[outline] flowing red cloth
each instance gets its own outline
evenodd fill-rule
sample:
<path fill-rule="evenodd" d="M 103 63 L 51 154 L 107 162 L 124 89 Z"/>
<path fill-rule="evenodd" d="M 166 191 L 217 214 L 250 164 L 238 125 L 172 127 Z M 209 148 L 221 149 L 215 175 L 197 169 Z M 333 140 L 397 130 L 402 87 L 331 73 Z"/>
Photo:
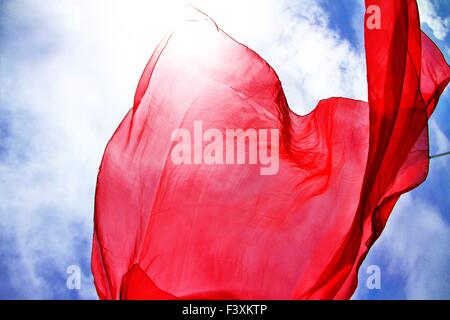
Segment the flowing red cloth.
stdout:
<path fill-rule="evenodd" d="M 92 259 L 92 269 L 99 298 L 107 299 L 346 299 L 351 297 L 357 285 L 357 271 L 369 249 L 381 233 L 394 206 L 400 195 L 416 187 L 426 178 L 428 169 L 428 120 L 450 78 L 450 69 L 440 51 L 421 30 L 416 2 L 412 0 L 366 0 L 366 6 L 377 5 L 381 8 L 381 30 L 365 30 L 365 40 L 369 103 L 339 97 L 322 100 L 310 114 L 301 117 L 290 110 L 276 72 L 256 53 L 229 37 L 204 15 L 187 22 L 159 45 L 146 67 L 138 86 L 133 107 L 122 122 L 108 144 L 99 170 L 95 202 L 95 225 Z M 261 175 L 260 166 L 253 164 L 176 164 L 170 159 L 173 148 L 172 133 L 181 127 L 192 132 L 196 121 L 201 121 L 203 131 L 214 128 L 222 132 L 229 128 L 279 129 L 279 168 L 275 175 Z"/>

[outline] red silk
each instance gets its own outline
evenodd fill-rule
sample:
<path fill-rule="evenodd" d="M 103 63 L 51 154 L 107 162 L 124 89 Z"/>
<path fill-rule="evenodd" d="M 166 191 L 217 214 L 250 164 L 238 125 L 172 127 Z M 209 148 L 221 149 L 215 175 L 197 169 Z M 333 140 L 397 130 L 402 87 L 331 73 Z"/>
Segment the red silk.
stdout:
<path fill-rule="evenodd" d="M 134 105 L 108 143 L 99 171 L 95 202 L 95 225 L 92 259 L 92 269 L 98 294 L 103 299 L 344 299 L 351 298 L 357 284 L 357 271 L 368 250 L 381 233 L 398 198 L 421 183 L 426 177 L 428 169 L 428 120 L 450 78 L 450 69 L 439 50 L 425 34 L 421 34 L 416 1 L 366 0 L 366 6 L 380 5 L 382 17 L 380 30 L 366 30 L 365 39 L 369 95 L 369 103 L 342 98 L 331 98 L 320 102 L 312 113 L 299 117 L 289 109 L 279 80 L 273 69 L 257 54 L 230 38 L 205 16 L 188 22 L 161 43 L 150 60 L 138 85 Z M 175 164 L 169 156 L 174 145 L 171 139 L 174 130 L 184 128 L 192 132 L 196 121 L 202 121 L 203 130 L 214 128 L 224 132 L 229 128 L 279 129 L 279 171 L 273 175 L 261 175 L 260 166 L 252 164 Z"/>

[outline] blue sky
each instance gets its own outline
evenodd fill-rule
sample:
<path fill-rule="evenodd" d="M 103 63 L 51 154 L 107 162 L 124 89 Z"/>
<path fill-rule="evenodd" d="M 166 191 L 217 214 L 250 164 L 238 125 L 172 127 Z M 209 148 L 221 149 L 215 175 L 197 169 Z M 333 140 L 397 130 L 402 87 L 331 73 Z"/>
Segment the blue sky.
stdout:
<path fill-rule="evenodd" d="M 155 45 L 168 29 L 179 1 L 42 0 L 38 5 L 32 0 L 1 0 L 0 5 L 0 202 L 0 298 L 96 299 L 90 272 L 90 250 L 92 231 L 93 199 L 97 170 L 104 147 L 119 122 L 131 105 L 137 81 Z M 212 17 L 227 32 L 256 51 L 274 67 L 281 79 L 291 106 L 296 112 L 305 113 L 312 109 L 320 99 L 336 95 L 366 100 L 365 70 L 362 33 L 363 1 L 306 0 L 214 1 L 199 0 L 192 3 Z M 428 180 L 414 191 L 403 197 L 396 207 L 384 232 L 370 252 L 360 271 L 356 299 L 450 299 L 450 157 L 432 160 Z M 450 49 L 450 3 L 446 1 L 421 0 L 420 5 L 423 28 L 439 46 L 449 61 Z M 447 89 L 430 123 L 431 154 L 450 150 L 450 95 Z M 81 290 L 68 290 L 66 284 L 68 265 L 78 265 L 82 273 Z M 368 276 L 366 270 L 369 265 L 378 265 L 381 271 L 381 290 L 369 290 L 365 284 Z"/>

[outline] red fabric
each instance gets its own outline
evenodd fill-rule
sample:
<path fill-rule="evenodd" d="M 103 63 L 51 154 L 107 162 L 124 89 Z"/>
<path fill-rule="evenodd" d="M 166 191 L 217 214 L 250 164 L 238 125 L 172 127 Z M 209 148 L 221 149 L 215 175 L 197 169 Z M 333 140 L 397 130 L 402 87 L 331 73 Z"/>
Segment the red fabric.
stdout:
<path fill-rule="evenodd" d="M 187 22 L 159 45 L 146 68 L 137 89 L 134 106 L 124 119 L 108 144 L 99 170 L 95 203 L 95 225 L 92 260 L 92 269 L 98 294 L 103 299 L 348 299 L 357 286 L 357 271 L 368 250 L 380 234 L 398 198 L 421 183 L 426 178 L 428 167 L 428 120 L 450 78 L 450 69 L 439 50 L 425 34 L 421 33 L 415 1 L 367 0 L 366 5 L 380 5 L 382 15 L 381 30 L 366 30 L 365 39 L 369 96 L 369 103 L 342 98 L 331 98 L 320 102 L 312 113 L 299 117 L 289 109 L 279 80 L 274 70 L 257 54 L 229 37 L 204 15 Z M 273 175 L 261 175 L 260 166 L 252 164 L 174 164 L 169 155 L 174 145 L 170 137 L 178 127 L 194 131 L 194 121 L 201 120 L 204 131 L 212 127 L 224 132 L 228 128 L 279 129 L 279 171 Z"/>

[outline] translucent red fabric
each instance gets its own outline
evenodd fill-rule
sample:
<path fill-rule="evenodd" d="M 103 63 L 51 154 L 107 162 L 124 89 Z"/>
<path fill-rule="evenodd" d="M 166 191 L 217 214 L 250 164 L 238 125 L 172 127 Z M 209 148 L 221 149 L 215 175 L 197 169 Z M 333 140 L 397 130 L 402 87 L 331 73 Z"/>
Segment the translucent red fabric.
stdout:
<path fill-rule="evenodd" d="M 380 234 L 399 196 L 417 186 L 426 178 L 428 167 L 428 120 L 450 78 L 450 69 L 439 50 L 425 34 L 421 33 L 416 1 L 366 0 L 366 6 L 377 5 L 381 8 L 381 30 L 365 30 L 365 39 L 369 103 L 339 97 L 322 100 L 311 114 L 301 117 L 290 110 L 276 72 L 256 53 L 229 37 L 204 15 L 188 21 L 159 45 L 149 62 L 138 85 L 134 105 L 108 143 L 99 171 L 95 201 L 95 227 L 93 243 L 92 269 L 98 294 L 101 299 L 344 299 L 351 297 L 357 285 L 357 271 L 368 250 Z M 203 130 L 214 129 L 224 132 L 228 128 L 279 129 L 279 168 L 275 175 L 262 175 L 259 166 L 254 164 L 176 164 L 171 159 L 174 131 L 181 128 L 192 132 L 196 121 L 201 121 Z"/>

